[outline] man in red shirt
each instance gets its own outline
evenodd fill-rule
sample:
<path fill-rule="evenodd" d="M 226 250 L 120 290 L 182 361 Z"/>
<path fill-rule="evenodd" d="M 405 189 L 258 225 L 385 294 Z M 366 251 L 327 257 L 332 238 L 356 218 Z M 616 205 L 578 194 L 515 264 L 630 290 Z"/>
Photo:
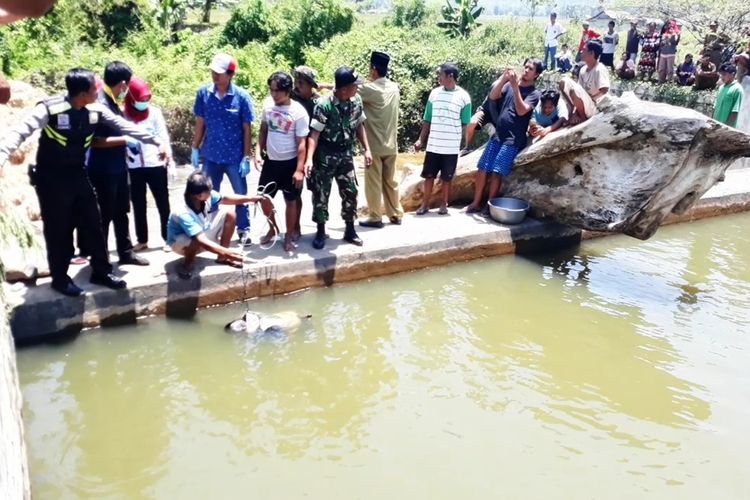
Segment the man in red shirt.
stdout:
<path fill-rule="evenodd" d="M 580 62 L 582 57 L 583 50 L 585 49 L 587 42 L 593 39 L 601 37 L 600 33 L 596 32 L 595 30 L 589 29 L 590 24 L 586 21 L 582 21 L 582 33 L 581 38 L 579 43 L 578 52 L 576 58 L 576 62 Z"/>

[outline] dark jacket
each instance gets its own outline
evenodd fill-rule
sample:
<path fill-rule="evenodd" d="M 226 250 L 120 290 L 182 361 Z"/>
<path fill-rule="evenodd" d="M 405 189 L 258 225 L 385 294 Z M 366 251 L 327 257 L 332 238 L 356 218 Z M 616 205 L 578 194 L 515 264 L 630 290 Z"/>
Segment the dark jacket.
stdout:
<path fill-rule="evenodd" d="M 105 172 L 114 174 L 127 172 L 126 153 L 126 146 L 118 146 L 109 148 L 91 148 L 87 164 L 87 168 L 99 172 Z M 102 89 L 98 92 L 97 102 L 106 107 L 113 113 L 118 116 L 124 116 L 116 102 Z M 118 136 L 122 135 L 120 131 L 102 123 L 98 123 L 95 133 L 95 137 L 102 138 Z"/>

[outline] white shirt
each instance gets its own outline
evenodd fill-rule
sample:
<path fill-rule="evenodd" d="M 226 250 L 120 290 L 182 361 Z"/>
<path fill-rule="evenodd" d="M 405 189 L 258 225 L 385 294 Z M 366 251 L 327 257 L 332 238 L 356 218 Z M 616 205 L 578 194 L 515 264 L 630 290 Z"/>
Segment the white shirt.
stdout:
<path fill-rule="evenodd" d="M 600 97 L 599 93 L 601 88 L 611 88 L 608 69 L 601 63 L 597 62 L 596 66 L 590 70 L 584 65 L 580 70 L 578 82 L 595 101 Z"/>
<path fill-rule="evenodd" d="M 554 23 L 556 24 L 548 23 L 545 29 L 545 47 L 557 47 L 558 43 L 557 36 L 565 33 L 565 31 L 561 24 L 556 22 Z"/>
<path fill-rule="evenodd" d="M 172 153 L 170 139 L 163 114 L 160 109 L 150 104 L 148 117 L 144 121 L 137 122 L 137 126 L 152 135 L 161 138 L 163 143 L 167 146 L 167 151 L 171 159 Z M 141 150 L 140 154 L 134 154 L 126 147 L 126 156 L 128 168 L 131 169 L 149 167 L 163 167 L 166 163 L 160 158 L 159 147 L 157 146 L 141 142 Z"/>
<path fill-rule="evenodd" d="M 455 155 L 459 153 L 463 131 L 462 127 L 468 124 L 471 116 L 471 98 L 465 90 L 458 86 L 451 90 L 447 90 L 441 86 L 432 90 L 428 99 L 426 114 L 430 116 L 425 120 L 430 122 L 430 128 L 427 145 L 425 151 L 445 155 Z"/>
<path fill-rule="evenodd" d="M 284 161 L 296 158 L 298 153 L 297 138 L 309 136 L 309 118 L 305 109 L 299 102 L 292 100 L 289 105 L 279 106 L 274 103 L 273 99 L 269 96 L 263 101 L 261 119 L 267 128 L 266 151 L 270 160 L 277 161 Z"/>
<path fill-rule="evenodd" d="M 601 47 L 603 48 L 602 53 L 609 54 L 614 54 L 619 43 L 619 34 L 615 32 L 611 33 L 607 32 L 602 37 L 603 42 Z"/>

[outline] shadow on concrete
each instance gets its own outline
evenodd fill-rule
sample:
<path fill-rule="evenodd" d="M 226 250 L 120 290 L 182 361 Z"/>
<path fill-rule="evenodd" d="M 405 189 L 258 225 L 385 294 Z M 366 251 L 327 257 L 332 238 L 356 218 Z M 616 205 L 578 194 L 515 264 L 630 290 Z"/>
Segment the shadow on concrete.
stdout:
<path fill-rule="evenodd" d="M 169 318 L 186 319 L 192 319 L 198 311 L 199 295 L 202 285 L 202 279 L 200 274 L 206 267 L 206 259 L 199 256 L 196 260 L 194 269 L 192 275 L 189 279 L 184 279 L 178 276 L 178 268 L 182 261 L 181 258 L 166 263 L 164 267 L 167 278 L 167 287 L 165 315 Z"/>
<path fill-rule="evenodd" d="M 568 226 L 557 224 L 547 223 L 543 230 L 545 234 L 556 234 L 556 237 L 529 237 L 528 227 L 525 227 L 521 224 L 517 225 L 505 226 L 509 229 L 511 238 L 515 245 L 515 254 L 522 256 L 532 256 L 538 254 L 542 255 L 552 253 L 562 249 L 568 249 L 572 247 L 578 248 L 582 240 L 582 234 L 579 230 L 571 233 Z"/>
<path fill-rule="evenodd" d="M 49 284 L 38 286 L 29 287 L 29 294 L 57 295 L 56 299 L 50 302 L 48 306 L 43 308 L 30 308 L 16 307 L 10 314 L 10 321 L 11 331 L 16 344 L 20 346 L 42 343 L 58 344 L 74 340 L 83 329 L 83 317 L 85 309 L 86 296 L 74 297 L 66 297 L 51 290 Z M 52 333 L 37 333 L 28 329 L 28 325 L 40 324 L 44 325 L 57 324 L 62 318 L 68 325 Z"/>
<path fill-rule="evenodd" d="M 108 315 L 100 320 L 100 326 L 103 328 L 115 327 L 135 324 L 137 321 L 137 314 L 135 301 L 131 291 L 127 288 L 120 290 L 101 290 L 90 294 L 97 310 L 114 310 L 118 312 Z"/>

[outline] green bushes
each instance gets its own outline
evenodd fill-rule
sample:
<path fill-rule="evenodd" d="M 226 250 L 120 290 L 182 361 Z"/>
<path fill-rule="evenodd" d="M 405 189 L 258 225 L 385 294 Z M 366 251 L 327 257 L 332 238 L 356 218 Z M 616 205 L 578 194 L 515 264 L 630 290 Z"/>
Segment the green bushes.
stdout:
<path fill-rule="evenodd" d="M 283 55 L 294 65 L 305 63 L 304 50 L 308 47 L 316 47 L 336 35 L 350 31 L 354 21 L 354 12 L 338 0 L 295 0 L 289 3 L 282 4 L 279 18 L 280 26 L 280 32 L 271 42 L 272 51 Z"/>
<path fill-rule="evenodd" d="M 428 13 L 427 7 L 424 0 L 396 0 L 393 4 L 393 11 L 390 22 L 394 27 L 409 28 L 417 28 L 423 25 L 427 17 Z"/>
<path fill-rule="evenodd" d="M 271 36 L 277 32 L 277 30 L 272 19 L 271 14 L 263 0 L 249 0 L 233 10 L 230 18 L 224 27 L 223 32 L 223 38 L 226 43 L 234 46 L 243 47 L 251 41 L 263 42 L 267 42 Z"/>
<path fill-rule="evenodd" d="M 235 9 L 223 30 L 223 39 L 225 43 L 241 47 L 251 42 L 268 42 L 272 52 L 284 57 L 292 65 L 304 64 L 304 50 L 308 47 L 316 47 L 337 34 L 348 32 L 351 28 L 354 20 L 354 12 L 339 0 L 283 0 L 269 8 L 263 0 L 250 0 Z"/>

